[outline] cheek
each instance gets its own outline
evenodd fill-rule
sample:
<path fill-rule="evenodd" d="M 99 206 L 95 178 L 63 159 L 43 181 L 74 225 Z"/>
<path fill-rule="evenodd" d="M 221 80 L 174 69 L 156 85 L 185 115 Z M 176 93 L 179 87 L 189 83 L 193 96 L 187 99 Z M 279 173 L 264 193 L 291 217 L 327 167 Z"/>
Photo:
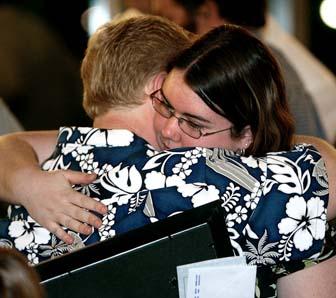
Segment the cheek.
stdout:
<path fill-rule="evenodd" d="M 163 127 L 164 123 L 163 119 L 162 118 L 164 117 L 162 117 L 156 113 L 154 116 L 153 124 L 154 132 L 156 135 L 160 134 L 161 131 Z"/>
<path fill-rule="evenodd" d="M 179 147 L 209 147 L 209 143 L 207 139 L 206 141 L 206 138 L 195 139 L 183 133 L 181 133 L 180 138 Z"/>
<path fill-rule="evenodd" d="M 239 143 L 233 139 L 231 138 L 230 134 L 225 135 L 227 136 L 222 136 L 214 135 L 207 138 L 203 138 L 203 141 L 207 140 L 206 141 L 206 142 L 202 144 L 202 146 L 212 148 L 222 148 L 235 151 L 239 148 Z"/>

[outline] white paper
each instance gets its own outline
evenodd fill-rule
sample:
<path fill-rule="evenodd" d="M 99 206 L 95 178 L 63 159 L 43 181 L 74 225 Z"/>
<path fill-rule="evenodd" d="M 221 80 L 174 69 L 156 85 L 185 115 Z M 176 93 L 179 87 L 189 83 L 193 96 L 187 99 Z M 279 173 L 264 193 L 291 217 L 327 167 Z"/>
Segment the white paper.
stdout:
<path fill-rule="evenodd" d="M 246 258 L 243 256 L 235 256 L 233 257 L 229 257 L 213 259 L 200 262 L 193 263 L 179 266 L 177 268 L 178 283 L 179 291 L 179 297 L 182 298 L 186 298 L 186 297 L 188 278 L 189 269 L 191 268 L 210 267 L 236 265 L 246 265 Z"/>
<path fill-rule="evenodd" d="M 187 289 L 186 298 L 240 298 L 254 298 L 256 275 L 256 266 L 251 266 L 233 265 L 235 266 L 216 267 L 194 268 L 189 269 Z"/>

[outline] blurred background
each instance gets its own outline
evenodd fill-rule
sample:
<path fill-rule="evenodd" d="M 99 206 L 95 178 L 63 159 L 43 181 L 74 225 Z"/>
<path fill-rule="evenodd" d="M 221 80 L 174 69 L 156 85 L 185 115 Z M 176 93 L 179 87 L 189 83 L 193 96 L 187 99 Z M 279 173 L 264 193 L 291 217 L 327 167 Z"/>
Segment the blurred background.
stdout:
<path fill-rule="evenodd" d="M 139 0 L 133 1 L 109 0 L 74 0 L 70 1 L 60 0 L 56 1 L 38 0 L 12 0 L 0 1 L 0 79 L 0 96 L 21 126 L 17 129 L 56 129 L 60 126 L 67 125 L 91 125 L 90 121 L 85 115 L 81 106 L 82 96 L 82 88 L 80 78 L 80 62 L 83 57 L 89 35 L 100 25 L 111 18 L 116 17 L 127 9 L 133 8 L 143 13 L 150 13 L 154 11 L 155 2 L 168 2 L 164 0 Z M 280 37 L 278 29 L 286 33 L 304 46 L 335 76 L 336 72 L 336 0 L 268 0 L 268 10 L 272 19 L 273 25 L 278 26 L 274 32 L 268 34 L 270 42 L 279 42 Z M 336 124 L 329 122 L 333 124 L 322 124 L 329 132 L 328 140 L 333 141 L 336 134 Z M 319 117 L 324 117 L 322 109 L 318 107 Z M 336 109 L 336 98 L 331 105 Z M 336 119 L 335 113 L 328 117 Z M 287 47 L 285 38 L 282 46 Z"/>

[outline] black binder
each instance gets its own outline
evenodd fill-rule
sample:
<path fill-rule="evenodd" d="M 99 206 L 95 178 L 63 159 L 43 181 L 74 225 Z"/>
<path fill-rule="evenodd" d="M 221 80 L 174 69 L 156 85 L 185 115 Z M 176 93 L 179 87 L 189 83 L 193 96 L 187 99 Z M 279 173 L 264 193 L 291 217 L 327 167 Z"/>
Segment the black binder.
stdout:
<path fill-rule="evenodd" d="M 229 238 L 225 223 L 224 212 L 219 200 L 184 212 L 161 221 L 118 235 L 113 238 L 38 264 L 36 268 L 47 291 L 49 298 L 58 297 L 63 298 L 72 297 L 102 297 L 125 298 L 141 297 L 148 298 L 178 297 L 178 292 L 176 266 L 215 258 L 233 255 Z"/>

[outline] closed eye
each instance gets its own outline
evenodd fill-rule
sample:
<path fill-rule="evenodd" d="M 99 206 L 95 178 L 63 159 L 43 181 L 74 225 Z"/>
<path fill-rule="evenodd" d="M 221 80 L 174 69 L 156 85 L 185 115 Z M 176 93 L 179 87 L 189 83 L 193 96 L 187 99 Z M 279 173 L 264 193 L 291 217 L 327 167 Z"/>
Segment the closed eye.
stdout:
<path fill-rule="evenodd" d="M 185 119 L 183 119 L 188 125 L 189 126 L 191 127 L 189 128 L 201 130 L 204 129 L 204 126 L 201 126 L 195 123 Z"/>

